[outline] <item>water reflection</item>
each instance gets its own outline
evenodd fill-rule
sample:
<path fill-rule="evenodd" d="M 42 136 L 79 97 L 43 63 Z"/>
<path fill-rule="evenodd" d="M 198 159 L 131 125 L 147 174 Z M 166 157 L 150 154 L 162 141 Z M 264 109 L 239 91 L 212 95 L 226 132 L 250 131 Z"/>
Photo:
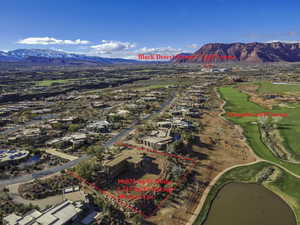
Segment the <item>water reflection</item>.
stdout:
<path fill-rule="evenodd" d="M 256 184 L 249 184 L 233 183 L 227 185 L 221 189 L 213 203 L 207 219 L 203 225 L 296 225 L 295 217 L 290 207 L 279 197 L 272 192 L 260 185 Z"/>

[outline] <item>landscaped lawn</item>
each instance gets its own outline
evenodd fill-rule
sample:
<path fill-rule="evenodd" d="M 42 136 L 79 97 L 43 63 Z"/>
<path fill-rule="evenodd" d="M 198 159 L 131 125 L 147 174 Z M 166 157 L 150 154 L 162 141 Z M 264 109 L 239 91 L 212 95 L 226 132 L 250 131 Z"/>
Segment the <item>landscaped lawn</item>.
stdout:
<path fill-rule="evenodd" d="M 50 86 L 54 83 L 59 83 L 61 84 L 69 82 L 74 81 L 74 79 L 67 79 L 61 80 L 63 79 L 59 79 L 57 80 L 49 80 L 37 81 L 36 84 L 38 86 Z"/>

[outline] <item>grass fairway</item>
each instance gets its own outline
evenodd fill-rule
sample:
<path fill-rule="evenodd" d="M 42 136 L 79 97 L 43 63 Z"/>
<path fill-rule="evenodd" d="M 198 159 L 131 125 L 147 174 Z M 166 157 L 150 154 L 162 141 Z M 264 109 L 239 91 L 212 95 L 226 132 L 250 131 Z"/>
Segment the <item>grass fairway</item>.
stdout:
<path fill-rule="evenodd" d="M 258 90 L 259 93 L 268 93 L 281 94 L 295 92 L 300 93 L 300 85 L 296 84 L 274 84 L 270 82 L 262 82 L 258 83 L 255 84 L 258 84 L 260 86 Z"/>
<path fill-rule="evenodd" d="M 235 168 L 225 173 L 218 181 L 214 186 L 207 197 L 204 205 L 194 224 L 195 225 L 201 225 L 205 220 L 208 214 L 211 204 L 219 190 L 226 184 L 233 182 L 256 183 L 256 175 L 265 168 L 268 167 L 273 166 L 272 164 L 264 162 L 260 162 L 249 166 L 244 166 Z M 273 181 L 269 182 L 264 182 L 263 185 L 267 188 L 275 193 L 285 200 L 293 210 L 296 216 L 297 224 L 300 224 L 300 179 L 293 176 L 281 169 L 277 167 L 280 171 L 280 175 Z"/>
<path fill-rule="evenodd" d="M 168 79 L 160 79 L 158 80 L 150 80 L 138 81 L 133 84 L 135 84 L 139 86 L 140 87 L 136 87 L 132 88 L 135 90 L 142 91 L 149 91 L 161 88 L 165 88 L 171 85 L 185 85 L 183 84 L 191 85 L 193 81 L 191 80 L 173 79 L 174 80 Z"/>
<path fill-rule="evenodd" d="M 74 81 L 75 80 L 77 79 L 69 79 L 61 80 L 63 79 L 59 80 L 59 79 L 57 80 L 45 80 L 36 82 L 36 86 L 50 86 L 56 83 L 62 84 Z"/>
<path fill-rule="evenodd" d="M 266 160 L 272 161 L 281 165 L 285 167 L 296 174 L 300 175 L 300 164 L 291 163 L 280 159 L 274 156 L 261 140 L 261 136 L 257 125 L 250 122 L 257 122 L 257 117 L 226 117 L 235 123 L 240 125 L 244 130 L 244 134 L 246 137 L 249 144 L 258 156 Z M 297 107 L 292 109 L 288 108 L 276 108 L 270 112 L 277 113 L 288 113 L 288 117 L 284 117 L 279 123 L 281 127 L 280 131 L 285 141 L 285 145 L 288 150 L 298 159 L 300 158 L 300 151 L 298 143 L 300 136 L 300 122 L 299 118 L 300 112 L 300 104 L 295 104 L 292 106 Z M 231 86 L 227 86 L 225 87 L 221 87 L 219 90 L 222 97 L 226 102 L 225 108 L 226 112 L 245 113 L 253 113 L 268 112 L 271 110 L 267 110 L 260 106 L 254 103 L 247 101 L 249 96 L 241 92 L 237 89 Z"/>

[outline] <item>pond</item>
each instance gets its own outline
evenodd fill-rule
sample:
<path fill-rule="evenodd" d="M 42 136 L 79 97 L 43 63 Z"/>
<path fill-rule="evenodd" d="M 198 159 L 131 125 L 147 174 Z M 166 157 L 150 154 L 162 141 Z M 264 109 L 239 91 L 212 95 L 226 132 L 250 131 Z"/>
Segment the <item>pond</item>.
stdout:
<path fill-rule="evenodd" d="M 269 190 L 262 186 L 257 184 L 252 184 L 232 183 L 227 185 L 226 185 L 221 189 L 213 203 L 207 219 L 203 225 L 296 225 L 296 222 L 294 214 L 290 207 L 279 197 Z"/>

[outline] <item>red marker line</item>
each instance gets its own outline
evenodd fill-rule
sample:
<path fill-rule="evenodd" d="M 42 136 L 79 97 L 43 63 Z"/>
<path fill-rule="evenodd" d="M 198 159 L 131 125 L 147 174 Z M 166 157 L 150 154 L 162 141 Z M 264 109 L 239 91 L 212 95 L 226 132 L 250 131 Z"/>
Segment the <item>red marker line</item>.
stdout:
<path fill-rule="evenodd" d="M 121 200 L 116 196 L 107 191 L 104 190 L 95 185 L 96 184 L 91 183 L 77 174 L 71 171 L 66 171 L 66 173 L 78 179 L 84 183 L 88 184 L 87 185 L 91 186 L 95 189 L 102 194 L 103 194 L 111 198 L 116 200 L 116 202 L 125 207 L 130 209 L 136 213 L 138 213 L 142 215 L 143 216 L 145 216 L 145 214 L 140 210 Z"/>
<path fill-rule="evenodd" d="M 81 181 L 81 182 L 86 184 L 93 188 L 102 194 L 103 194 L 114 200 L 119 204 L 124 207 L 129 209 L 136 213 L 138 213 L 144 217 L 145 218 L 149 217 L 155 214 L 162 206 L 165 201 L 168 200 L 172 192 L 168 192 L 167 196 L 162 200 L 160 202 L 153 211 L 150 215 L 145 215 L 142 211 L 131 205 L 125 201 L 121 200 L 121 198 L 112 194 L 109 192 L 102 189 L 95 184 L 88 181 L 74 172 L 67 170 L 66 173 L 76 178 Z M 188 170 L 186 170 L 185 174 L 183 174 L 175 185 L 175 187 L 177 187 L 182 183 L 183 183 L 187 176 L 196 165 L 199 162 L 193 159 L 164 152 L 148 148 L 140 147 L 123 143 L 119 142 L 117 145 L 124 146 L 142 151 L 146 151 L 155 153 L 166 156 L 173 157 L 185 160 L 192 161 L 193 163 Z"/>
<path fill-rule="evenodd" d="M 151 152 L 166 156 L 177 158 L 190 161 L 196 161 L 193 159 L 189 158 L 178 155 L 165 152 L 164 152 L 157 150 L 154 149 L 141 147 L 133 145 L 126 144 L 126 143 L 119 142 L 115 144 L 118 144 L 116 145 L 124 146 L 130 148 L 134 148 L 138 150 L 143 151 Z"/>

